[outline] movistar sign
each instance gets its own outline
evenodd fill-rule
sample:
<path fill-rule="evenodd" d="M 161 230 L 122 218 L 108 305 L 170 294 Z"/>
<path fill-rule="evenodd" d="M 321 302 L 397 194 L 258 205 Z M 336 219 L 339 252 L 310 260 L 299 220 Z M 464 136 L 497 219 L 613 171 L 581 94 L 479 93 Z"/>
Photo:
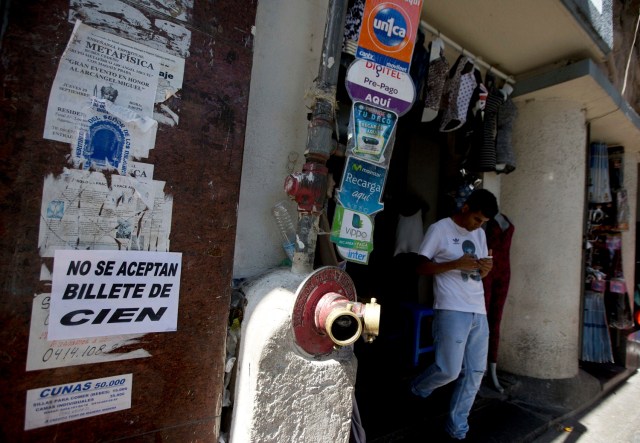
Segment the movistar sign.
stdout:
<path fill-rule="evenodd" d="M 351 210 L 369 215 L 378 212 L 385 207 L 380 201 L 382 195 L 387 169 L 382 167 L 349 155 L 347 160 L 343 174 L 340 190 L 338 190 L 337 195 L 339 201 L 344 207 Z"/>

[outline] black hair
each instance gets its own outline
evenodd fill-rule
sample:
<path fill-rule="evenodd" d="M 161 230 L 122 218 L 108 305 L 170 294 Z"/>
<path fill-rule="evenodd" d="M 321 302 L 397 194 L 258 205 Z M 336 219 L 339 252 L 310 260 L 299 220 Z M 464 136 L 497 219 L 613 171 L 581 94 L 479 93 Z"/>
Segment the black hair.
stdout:
<path fill-rule="evenodd" d="M 469 196 L 465 202 L 471 212 L 481 211 L 484 216 L 492 220 L 499 211 L 496 197 L 489 191 L 485 189 L 475 189 Z"/>

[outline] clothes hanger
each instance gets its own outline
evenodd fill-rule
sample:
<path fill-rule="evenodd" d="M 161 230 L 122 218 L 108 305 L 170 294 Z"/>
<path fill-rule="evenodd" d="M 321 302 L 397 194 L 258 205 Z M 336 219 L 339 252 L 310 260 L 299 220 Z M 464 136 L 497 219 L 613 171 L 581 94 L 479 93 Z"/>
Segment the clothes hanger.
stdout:
<path fill-rule="evenodd" d="M 441 57 L 444 50 L 444 42 L 439 36 L 431 42 L 431 48 L 430 53 L 429 62 L 432 62 L 437 59 Z"/>
<path fill-rule="evenodd" d="M 505 83 L 501 89 L 501 91 L 503 95 L 505 100 L 510 96 L 513 91 L 513 87 L 507 82 L 505 82 Z"/>
<path fill-rule="evenodd" d="M 509 222 L 506 218 L 502 213 L 498 213 L 494 218 L 494 219 L 498 224 L 503 232 L 504 231 L 509 227 Z"/>

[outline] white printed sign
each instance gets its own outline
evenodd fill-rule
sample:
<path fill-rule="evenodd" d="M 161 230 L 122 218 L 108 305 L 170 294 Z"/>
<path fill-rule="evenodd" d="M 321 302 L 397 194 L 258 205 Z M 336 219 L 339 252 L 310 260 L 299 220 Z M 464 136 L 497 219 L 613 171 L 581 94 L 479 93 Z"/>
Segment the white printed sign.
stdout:
<path fill-rule="evenodd" d="M 133 348 L 136 344 L 140 348 L 139 339 L 143 334 L 118 335 L 114 336 L 71 339 L 67 340 L 48 340 L 48 328 L 50 297 L 49 293 L 35 295 L 33 301 L 26 368 L 29 371 L 86 364 L 91 364 L 137 358 L 148 357 L 152 356 L 144 349 L 134 349 L 122 351 L 122 349 Z"/>
<path fill-rule="evenodd" d="M 74 135 L 80 124 L 86 121 L 86 116 L 82 110 L 91 97 L 100 98 L 126 108 L 143 116 L 152 117 L 159 76 L 162 69 L 160 59 L 142 46 L 128 40 L 92 28 L 77 21 L 67 46 L 61 58 L 58 70 L 51 89 L 43 138 L 72 143 Z"/>
<path fill-rule="evenodd" d="M 51 299 L 48 339 L 54 340 L 140 333 L 176 331 L 181 269 L 182 253 L 127 251 L 90 251 L 56 250 L 55 255 Z"/>
<path fill-rule="evenodd" d="M 76 420 L 131 408 L 132 374 L 124 374 L 116 376 L 76 382 L 60 385 L 28 390 L 26 396 L 25 419 L 25 430 L 38 428 Z"/>

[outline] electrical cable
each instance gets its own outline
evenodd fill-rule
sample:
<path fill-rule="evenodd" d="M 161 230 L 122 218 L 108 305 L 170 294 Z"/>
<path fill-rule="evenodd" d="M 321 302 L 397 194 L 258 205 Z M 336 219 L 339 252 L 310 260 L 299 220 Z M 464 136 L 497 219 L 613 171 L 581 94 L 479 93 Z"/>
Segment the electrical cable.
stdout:
<path fill-rule="evenodd" d="M 632 54 L 634 49 L 640 23 L 640 9 L 639 12 L 635 30 L 634 37 L 629 53 L 626 66 L 624 78 L 623 85 L 621 92 L 621 94 L 624 94 L 626 87 Z"/>

